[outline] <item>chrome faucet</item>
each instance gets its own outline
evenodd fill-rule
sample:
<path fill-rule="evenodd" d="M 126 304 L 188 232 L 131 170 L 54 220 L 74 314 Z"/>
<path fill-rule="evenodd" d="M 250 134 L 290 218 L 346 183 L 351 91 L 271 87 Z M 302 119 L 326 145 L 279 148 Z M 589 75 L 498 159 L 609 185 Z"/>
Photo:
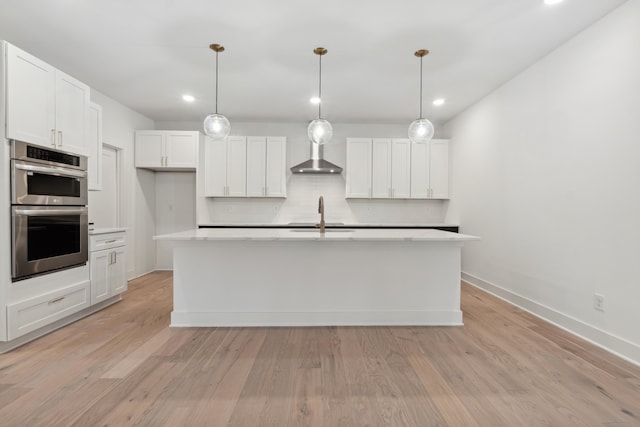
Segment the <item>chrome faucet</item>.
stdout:
<path fill-rule="evenodd" d="M 316 228 L 320 228 L 320 233 L 323 234 L 325 233 L 325 229 L 324 208 L 324 201 L 323 196 L 319 196 L 318 207 L 318 213 L 320 213 L 321 217 L 320 221 L 317 225 L 316 223 Z"/>

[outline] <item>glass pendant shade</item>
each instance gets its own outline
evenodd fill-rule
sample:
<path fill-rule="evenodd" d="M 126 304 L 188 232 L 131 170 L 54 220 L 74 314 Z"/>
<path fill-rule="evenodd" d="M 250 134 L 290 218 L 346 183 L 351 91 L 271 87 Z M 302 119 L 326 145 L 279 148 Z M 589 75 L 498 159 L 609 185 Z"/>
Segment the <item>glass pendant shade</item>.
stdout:
<path fill-rule="evenodd" d="M 330 141 L 332 137 L 332 126 L 327 120 L 318 118 L 309 123 L 308 130 L 308 136 L 311 141 L 320 145 L 322 145 Z"/>
<path fill-rule="evenodd" d="M 218 55 L 220 52 L 224 52 L 225 48 L 219 44 L 212 44 L 208 47 L 216 53 L 216 58 L 215 65 L 216 63 L 215 76 L 215 112 L 209 115 L 204 119 L 203 126 L 205 134 L 214 139 L 224 139 L 230 134 L 230 122 L 224 115 L 218 114 Z"/>
<path fill-rule="evenodd" d="M 229 135 L 230 131 L 230 121 L 223 115 L 214 113 L 207 116 L 204 121 L 204 131 L 207 136 L 217 139 L 221 139 L 225 138 Z"/>
<path fill-rule="evenodd" d="M 434 126 L 429 120 L 424 118 L 420 118 L 413 121 L 410 125 L 408 131 L 408 135 L 410 140 L 414 143 L 427 143 L 433 138 L 434 134 Z"/>

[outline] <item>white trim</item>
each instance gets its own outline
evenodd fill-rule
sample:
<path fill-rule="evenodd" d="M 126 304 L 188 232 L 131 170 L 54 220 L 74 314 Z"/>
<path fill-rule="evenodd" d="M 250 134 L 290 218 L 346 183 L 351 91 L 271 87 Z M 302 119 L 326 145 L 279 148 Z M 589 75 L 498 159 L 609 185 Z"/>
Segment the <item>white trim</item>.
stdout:
<path fill-rule="evenodd" d="M 483 290 L 525 311 L 583 339 L 611 353 L 636 365 L 640 366 L 640 346 L 623 338 L 616 336 L 556 310 L 494 284 L 462 271 L 462 281 L 468 284 Z"/>
<path fill-rule="evenodd" d="M 406 326 L 462 326 L 462 312 L 458 310 L 426 310 L 424 311 L 390 311 L 316 312 L 180 312 L 172 311 L 171 316 L 171 327 L 244 327 L 267 326 L 374 326 L 383 325 Z"/>

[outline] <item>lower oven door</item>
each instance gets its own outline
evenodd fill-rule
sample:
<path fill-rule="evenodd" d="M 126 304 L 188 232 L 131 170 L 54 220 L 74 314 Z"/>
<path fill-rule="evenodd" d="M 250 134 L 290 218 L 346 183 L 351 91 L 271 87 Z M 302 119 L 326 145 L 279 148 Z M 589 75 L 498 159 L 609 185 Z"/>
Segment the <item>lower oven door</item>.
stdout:
<path fill-rule="evenodd" d="M 88 211 L 86 206 L 12 206 L 12 280 L 14 281 L 51 271 L 70 267 L 87 263 L 88 257 Z"/>

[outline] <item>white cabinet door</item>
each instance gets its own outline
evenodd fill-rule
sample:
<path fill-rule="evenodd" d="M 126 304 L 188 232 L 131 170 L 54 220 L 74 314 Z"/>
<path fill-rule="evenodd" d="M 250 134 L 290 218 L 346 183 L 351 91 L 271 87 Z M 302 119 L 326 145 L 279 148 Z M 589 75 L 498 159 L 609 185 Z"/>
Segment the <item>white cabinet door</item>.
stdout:
<path fill-rule="evenodd" d="M 268 197 L 286 197 L 286 178 L 287 174 L 286 161 L 286 137 L 267 137 L 266 167 L 266 173 L 265 192 Z"/>
<path fill-rule="evenodd" d="M 110 251 L 112 259 L 109 269 L 109 276 L 108 280 L 109 284 L 109 289 L 110 297 L 121 293 L 127 290 L 128 286 L 126 278 L 126 247 L 118 247 Z"/>
<path fill-rule="evenodd" d="M 135 141 L 135 166 L 141 168 L 146 168 L 154 170 L 181 171 L 190 171 L 196 169 L 198 161 L 199 142 L 201 133 L 194 131 L 178 131 L 148 130 L 146 131 L 137 131 Z"/>
<path fill-rule="evenodd" d="M 196 168 L 198 161 L 198 146 L 199 132 L 179 131 L 165 131 L 165 155 L 166 157 L 165 166 L 172 168 Z"/>
<path fill-rule="evenodd" d="M 246 158 L 246 197 L 266 197 L 266 178 L 267 156 L 267 137 L 247 137 Z"/>
<path fill-rule="evenodd" d="M 347 198 L 367 198 L 371 197 L 371 167 L 372 163 L 371 146 L 371 138 L 348 138 L 346 145 L 346 189 L 345 194 Z"/>
<path fill-rule="evenodd" d="M 418 199 L 447 199 L 449 195 L 449 144 L 448 140 L 433 139 L 429 143 L 419 144 L 412 144 L 411 165 L 411 198 Z"/>
<path fill-rule="evenodd" d="M 413 143 L 411 146 L 411 199 L 428 199 L 430 194 L 429 171 L 429 153 L 430 143 Z"/>
<path fill-rule="evenodd" d="M 391 198 L 410 198 L 411 173 L 411 143 L 409 139 L 393 139 L 391 146 Z"/>
<path fill-rule="evenodd" d="M 137 131 L 135 137 L 135 166 L 145 168 L 155 168 L 163 166 L 164 162 L 164 150 L 163 146 L 164 140 L 164 133 L 161 131 Z"/>
<path fill-rule="evenodd" d="M 205 182 L 204 184 L 206 197 L 221 197 L 226 196 L 227 188 L 227 141 L 223 140 L 206 137 L 205 142 Z"/>
<path fill-rule="evenodd" d="M 227 138 L 227 196 L 232 197 L 246 197 L 246 187 L 247 171 L 246 167 L 247 157 L 247 148 L 246 137 L 239 137 L 236 136 Z"/>
<path fill-rule="evenodd" d="M 87 174 L 88 172 L 88 190 L 102 190 L 102 107 L 94 103 L 90 103 L 87 112 L 87 127 L 88 161 Z"/>
<path fill-rule="evenodd" d="M 383 138 L 374 138 L 372 141 L 372 148 L 371 193 L 371 198 L 388 198 L 392 197 L 392 191 L 391 170 L 392 162 L 391 139 Z"/>
<path fill-rule="evenodd" d="M 60 71 L 56 71 L 55 95 L 56 103 L 55 115 L 56 119 L 56 139 L 58 148 L 71 152 L 84 155 L 88 155 L 88 147 L 87 140 L 85 136 L 86 114 L 88 108 L 90 95 L 90 90 L 88 86 L 74 78 Z"/>
<path fill-rule="evenodd" d="M 430 150 L 430 184 L 431 192 L 430 197 L 434 199 L 449 199 L 449 140 L 432 140 Z"/>
<path fill-rule="evenodd" d="M 77 154 L 88 155 L 88 147 L 85 133 L 86 119 L 90 90 L 88 86 L 14 46 L 7 44 L 7 93 L 6 116 L 7 137 L 47 147 L 54 147 Z"/>
<path fill-rule="evenodd" d="M 95 304 L 110 297 L 109 283 L 110 255 L 110 250 L 91 252 L 90 263 L 91 297 L 91 305 Z"/>
<path fill-rule="evenodd" d="M 6 126 L 7 138 L 19 140 L 47 147 L 54 147 L 56 143 L 55 102 L 55 68 L 12 45 L 7 44 L 6 103 Z"/>

